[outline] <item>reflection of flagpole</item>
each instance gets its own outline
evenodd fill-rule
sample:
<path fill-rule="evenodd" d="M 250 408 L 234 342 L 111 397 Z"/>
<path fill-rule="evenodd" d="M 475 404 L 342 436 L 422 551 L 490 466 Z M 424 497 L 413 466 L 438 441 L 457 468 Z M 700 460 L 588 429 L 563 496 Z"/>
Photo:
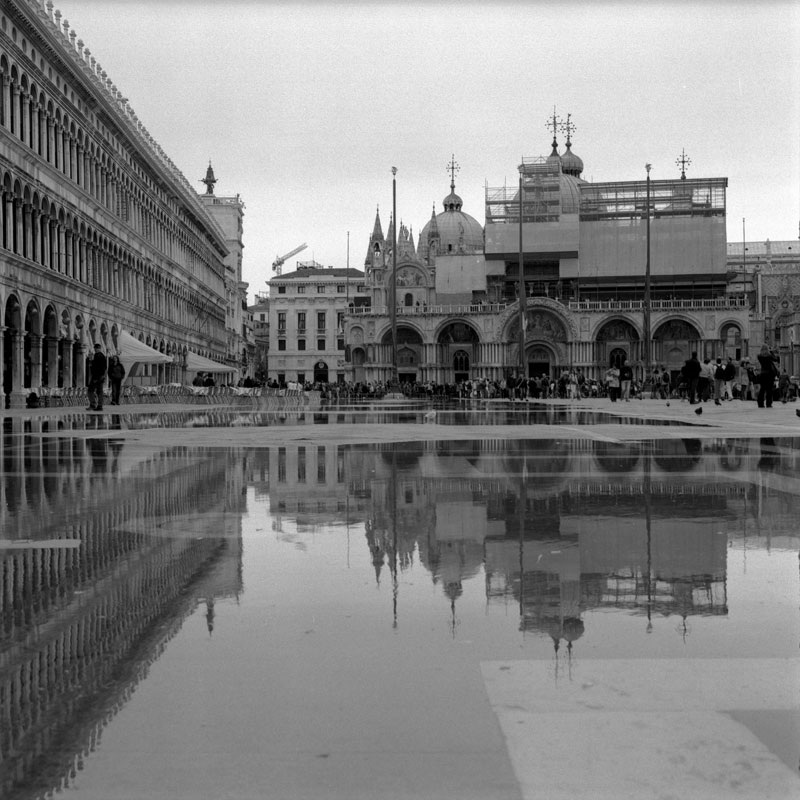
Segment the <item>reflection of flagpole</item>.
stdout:
<path fill-rule="evenodd" d="M 518 287 L 519 311 L 519 377 L 522 378 L 525 374 L 525 354 L 524 350 L 526 337 L 525 332 L 526 327 L 525 322 L 525 309 L 526 303 L 524 273 L 523 250 L 523 164 L 520 165 L 519 188 L 519 264 Z"/>

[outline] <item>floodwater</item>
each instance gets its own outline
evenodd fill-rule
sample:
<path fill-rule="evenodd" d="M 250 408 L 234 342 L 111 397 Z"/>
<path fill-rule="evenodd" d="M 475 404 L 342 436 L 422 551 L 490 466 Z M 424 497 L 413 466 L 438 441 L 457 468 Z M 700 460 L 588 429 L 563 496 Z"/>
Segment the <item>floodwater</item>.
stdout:
<path fill-rule="evenodd" d="M 762 750 L 731 787 L 720 779 L 720 797 L 777 797 L 798 778 L 800 731 L 796 682 L 800 634 L 798 552 L 800 439 L 650 439 L 628 443 L 583 439 L 423 441 L 368 445 L 314 444 L 312 426 L 348 421 L 377 425 L 420 420 L 423 410 L 380 411 L 356 408 L 292 417 L 310 430 L 290 445 L 191 447 L 180 443 L 184 427 L 287 424 L 275 415 L 222 412 L 147 415 L 124 426 L 176 429 L 156 447 L 119 435 L 85 436 L 91 416 L 38 427 L 4 425 L 0 469 L 0 795 L 11 800 L 64 797 L 92 800 L 303 798 L 545 798 L 614 796 L 588 784 L 584 753 L 571 721 L 590 724 L 591 704 L 562 713 L 575 692 L 606 686 L 605 711 L 630 714 L 630 697 L 648 696 L 635 711 L 671 720 L 671 711 L 700 705 Z M 596 773 L 616 781 L 614 761 L 637 761 L 639 742 L 591 744 Z M 644 776 L 640 787 L 618 786 L 618 797 L 675 796 L 650 792 Z M 523 752 L 548 752 L 531 775 Z M 441 410 L 439 422 L 465 425 L 460 412 Z M 681 782 L 680 760 L 667 765 Z M 503 425 L 523 412 L 505 410 Z M 771 698 L 752 697 L 762 685 Z"/>

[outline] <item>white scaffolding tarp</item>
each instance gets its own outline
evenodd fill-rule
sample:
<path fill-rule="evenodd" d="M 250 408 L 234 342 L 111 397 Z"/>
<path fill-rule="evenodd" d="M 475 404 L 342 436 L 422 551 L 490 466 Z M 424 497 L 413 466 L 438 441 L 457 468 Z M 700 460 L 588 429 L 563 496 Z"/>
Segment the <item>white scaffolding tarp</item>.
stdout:
<path fill-rule="evenodd" d="M 221 373 L 234 373 L 238 371 L 237 367 L 223 364 L 209 359 L 189 351 L 187 354 L 187 371 L 190 373 L 202 372 Z"/>
<path fill-rule="evenodd" d="M 127 368 L 134 363 L 160 364 L 173 363 L 172 357 L 164 354 L 141 342 L 124 330 L 120 330 L 117 335 L 117 352 L 123 365 Z"/>

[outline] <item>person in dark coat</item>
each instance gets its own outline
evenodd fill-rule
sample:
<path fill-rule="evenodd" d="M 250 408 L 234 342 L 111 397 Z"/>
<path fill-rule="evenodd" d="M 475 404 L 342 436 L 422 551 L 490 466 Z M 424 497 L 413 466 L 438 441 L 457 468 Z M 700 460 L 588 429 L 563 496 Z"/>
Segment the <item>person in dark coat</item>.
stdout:
<path fill-rule="evenodd" d="M 111 388 L 111 405 L 119 405 L 120 401 L 121 387 L 126 371 L 118 356 L 114 355 L 109 360 L 108 375 Z"/>
<path fill-rule="evenodd" d="M 778 366 L 779 358 L 765 343 L 757 357 L 760 366 L 759 389 L 757 400 L 758 407 L 765 408 L 763 407 L 771 408 L 773 402 L 775 378 L 778 376 Z"/>
<path fill-rule="evenodd" d="M 690 403 L 693 404 L 698 401 L 697 395 L 698 381 L 701 370 L 701 365 L 697 357 L 697 353 L 693 351 L 690 358 L 686 360 L 682 371 L 687 385 L 687 395 Z"/>
<path fill-rule="evenodd" d="M 86 409 L 93 411 L 103 411 L 103 393 L 108 363 L 100 343 L 94 344 L 94 353 L 91 359 L 90 368 L 90 379 L 88 385 L 88 396 L 90 405 Z"/>

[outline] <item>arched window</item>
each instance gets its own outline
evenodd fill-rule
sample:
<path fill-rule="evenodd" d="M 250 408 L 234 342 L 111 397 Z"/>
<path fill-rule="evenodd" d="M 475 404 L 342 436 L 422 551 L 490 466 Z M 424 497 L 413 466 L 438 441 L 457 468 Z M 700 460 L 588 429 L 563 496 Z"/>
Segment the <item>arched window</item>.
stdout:
<path fill-rule="evenodd" d="M 453 364 L 454 372 L 459 373 L 469 372 L 469 356 L 467 352 L 463 350 L 459 350 L 454 353 L 453 360 Z"/>

